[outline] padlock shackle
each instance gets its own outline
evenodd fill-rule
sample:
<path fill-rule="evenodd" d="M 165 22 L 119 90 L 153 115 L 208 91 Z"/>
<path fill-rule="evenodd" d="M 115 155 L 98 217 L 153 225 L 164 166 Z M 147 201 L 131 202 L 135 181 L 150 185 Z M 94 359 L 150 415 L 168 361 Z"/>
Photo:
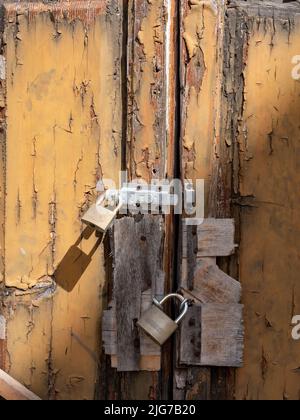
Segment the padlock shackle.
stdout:
<path fill-rule="evenodd" d="M 186 299 L 181 295 L 176 293 L 172 293 L 170 294 L 169 294 L 159 301 L 154 296 L 153 300 L 153 304 L 159 308 L 159 309 L 163 310 L 163 309 L 162 305 L 170 299 L 174 298 L 178 299 L 181 303 L 181 304 L 180 308 L 181 312 L 179 316 L 175 321 L 176 325 L 177 323 L 178 325 L 185 316 L 188 310 L 188 299 Z"/>
<path fill-rule="evenodd" d="M 185 316 L 187 314 L 189 307 L 189 303 L 188 305 L 189 300 L 188 299 L 184 299 L 181 304 L 180 309 L 182 311 L 179 316 L 175 321 L 176 324 L 179 324 Z"/>
<path fill-rule="evenodd" d="M 167 301 L 172 298 L 176 298 L 176 299 L 180 300 L 181 303 L 183 303 L 185 299 L 182 295 L 175 293 L 171 293 L 166 296 L 159 301 L 155 298 L 154 297 L 153 302 L 156 306 L 161 307 Z"/>

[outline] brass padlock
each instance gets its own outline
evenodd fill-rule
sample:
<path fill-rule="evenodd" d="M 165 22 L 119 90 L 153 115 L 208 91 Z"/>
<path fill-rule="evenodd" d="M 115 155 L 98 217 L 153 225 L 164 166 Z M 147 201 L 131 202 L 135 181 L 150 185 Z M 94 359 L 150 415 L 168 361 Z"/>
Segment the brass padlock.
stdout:
<path fill-rule="evenodd" d="M 159 302 L 155 297 L 153 300 L 153 306 L 143 314 L 141 318 L 137 323 L 140 328 L 158 344 L 162 346 L 175 332 L 177 329 L 179 324 L 185 316 L 188 310 L 188 300 L 181 295 L 173 293 L 168 295 Z M 174 321 L 164 313 L 162 305 L 171 298 L 176 298 L 181 302 L 180 311 L 181 311 L 179 317 Z"/>
<path fill-rule="evenodd" d="M 81 220 L 86 224 L 103 233 L 105 233 L 111 226 L 116 218 L 118 213 L 122 206 L 121 200 L 119 200 L 118 204 L 114 206 L 107 205 L 105 201 L 106 197 L 104 193 L 97 201 L 96 204 L 92 205 L 89 209 L 84 215 Z"/>

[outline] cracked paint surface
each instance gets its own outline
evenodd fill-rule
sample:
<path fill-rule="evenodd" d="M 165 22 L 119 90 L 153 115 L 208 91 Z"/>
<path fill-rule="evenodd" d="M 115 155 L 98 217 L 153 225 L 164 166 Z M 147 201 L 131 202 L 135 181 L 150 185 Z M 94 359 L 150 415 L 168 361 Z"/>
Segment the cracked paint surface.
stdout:
<path fill-rule="evenodd" d="M 292 339 L 290 326 L 293 315 L 300 313 L 299 258 L 299 210 L 300 206 L 299 193 L 299 158 L 300 150 L 299 135 L 300 83 L 292 78 L 292 57 L 300 53 L 300 13 L 289 15 L 286 11 L 280 14 L 258 18 L 245 14 L 248 30 L 248 45 L 245 45 L 246 57 L 243 117 L 240 124 L 239 143 L 240 164 L 239 181 L 239 192 L 242 198 L 251 198 L 251 206 L 241 206 L 240 214 L 241 220 L 240 275 L 244 291 L 246 339 L 244 368 L 237 372 L 236 395 L 238 399 L 298 400 L 300 394 L 299 377 L 296 371 L 300 364 L 299 344 Z"/>
<path fill-rule="evenodd" d="M 148 182 L 153 178 L 164 178 L 166 174 L 166 119 L 167 115 L 166 108 L 166 81 L 165 58 L 165 32 L 167 16 L 167 9 L 163 1 L 151 1 L 141 0 L 134 3 L 134 21 L 129 34 L 129 56 L 134 48 L 134 52 L 129 67 L 129 103 L 128 142 L 127 146 L 128 156 L 128 168 L 131 178 L 141 178 Z"/>
<path fill-rule="evenodd" d="M 182 15 L 182 48 L 185 61 L 182 65 L 182 102 L 184 111 L 182 133 L 182 172 L 193 179 L 201 175 L 206 181 L 206 188 L 209 192 L 207 211 L 215 217 L 235 217 L 240 249 L 230 261 L 221 262 L 233 277 L 240 278 L 242 285 L 246 334 L 244 367 L 236 371 L 192 368 L 187 372 L 180 371 L 175 378 L 177 396 L 181 398 L 228 399 L 248 400 L 263 399 L 299 399 L 299 344 L 291 339 L 291 320 L 293 315 L 299 313 L 300 291 L 297 277 L 299 262 L 299 163 L 299 82 L 292 79 L 292 58 L 300 53 L 299 39 L 300 23 L 299 4 L 280 5 L 256 3 L 232 2 L 225 15 L 218 23 L 209 7 L 212 2 L 189 1 Z M 220 35 L 220 22 L 225 24 Z"/>
<path fill-rule="evenodd" d="M 215 105 L 215 97 L 218 88 L 217 79 L 218 75 L 217 52 L 217 31 L 218 17 L 216 13 L 214 2 L 205 1 L 190 1 L 182 7 L 182 24 L 181 28 L 182 44 L 181 80 L 182 102 L 182 174 L 185 179 L 204 179 L 206 183 L 206 193 L 209 189 L 212 167 L 212 145 L 214 141 Z"/>
<path fill-rule="evenodd" d="M 5 191 L 5 206 L 2 210 L 5 231 L 2 235 L 3 265 L 3 279 L 8 295 L 5 312 L 8 319 L 7 332 L 7 350 L 4 365 L 9 372 L 44 399 L 94 399 L 100 347 L 101 294 L 105 278 L 103 252 L 94 233 L 85 235 L 82 241 L 78 240 L 84 228 L 79 218 L 96 197 L 96 184 L 103 176 L 117 181 L 121 163 L 121 96 L 120 56 L 121 9 L 119 1 L 98 1 L 89 2 L 61 2 L 57 4 L 28 3 L 8 4 L 4 11 L 3 53 L 6 65 L 6 80 L 2 81 L 3 123 L 5 130 L 2 165 L 1 194 Z M 57 279 L 58 267 L 79 248 L 85 254 L 71 274 L 65 266 L 61 278 Z M 72 273 L 77 280 L 70 289 L 65 284 Z"/>

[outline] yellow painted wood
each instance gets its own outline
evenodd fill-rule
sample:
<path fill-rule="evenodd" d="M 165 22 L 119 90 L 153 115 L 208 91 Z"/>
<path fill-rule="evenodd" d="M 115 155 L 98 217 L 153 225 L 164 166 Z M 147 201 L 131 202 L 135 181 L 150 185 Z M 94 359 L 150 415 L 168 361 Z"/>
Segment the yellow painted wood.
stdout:
<path fill-rule="evenodd" d="M 27 389 L 21 384 L 15 380 L 5 372 L 0 369 L 0 395 L 6 400 L 40 400 L 40 398 Z"/>
<path fill-rule="evenodd" d="M 184 178 L 193 180 L 200 179 L 205 179 L 206 203 L 208 200 L 208 194 L 211 180 L 214 151 L 214 143 L 218 140 L 217 136 L 218 115 L 217 111 L 220 85 L 219 81 L 220 73 L 220 66 L 218 60 L 218 42 L 220 18 L 213 4 L 208 2 L 198 1 L 193 3 L 191 7 L 185 4 L 182 5 L 182 22 L 181 33 L 182 45 L 181 74 L 182 96 L 182 131 L 181 135 L 182 145 L 182 173 Z"/>
<path fill-rule="evenodd" d="M 270 400 L 285 399 L 299 399 L 299 378 L 296 371 L 300 364 L 299 342 L 293 341 L 291 334 L 292 329 L 291 324 L 292 316 L 300 313 L 299 260 L 299 210 L 300 206 L 299 193 L 299 156 L 300 150 L 299 135 L 300 83 L 292 78 L 293 58 L 300 53 L 300 15 L 296 14 L 292 18 L 276 12 L 273 17 L 259 19 L 259 26 L 257 18 L 248 18 L 256 23 L 250 29 L 247 64 L 244 75 L 245 79 L 245 94 L 244 113 L 239 137 L 241 166 L 240 177 L 240 194 L 254 207 L 241 210 L 240 276 L 244 292 L 246 338 L 244 368 L 237 372 L 236 395 L 238 399 L 266 399 Z"/>
<path fill-rule="evenodd" d="M 56 5 L 35 5 L 29 14 L 26 3 L 16 15 L 16 5 L 7 5 L 4 37 L 6 44 L 5 52 L 6 68 L 6 145 L 5 188 L 6 192 L 5 211 L 5 286 L 29 294 L 29 299 L 24 303 L 24 297 L 16 296 L 10 304 L 7 338 L 8 357 L 6 362 L 10 373 L 29 387 L 40 396 L 59 399 L 90 399 L 94 397 L 100 347 L 101 292 L 104 283 L 103 252 L 94 233 L 77 244 L 84 227 L 79 218 L 96 197 L 96 182 L 103 177 L 118 180 L 120 166 L 121 116 L 120 44 L 118 39 L 122 16 L 114 9 L 110 12 L 102 1 L 94 1 L 87 7 L 87 2 L 75 2 Z M 87 254 L 97 246 L 91 261 L 86 268 L 82 258 L 71 266 L 68 259 L 72 254 L 75 243 Z M 119 3 L 107 1 L 107 6 L 116 7 Z M 53 281 L 58 283 L 55 293 Z"/>
<path fill-rule="evenodd" d="M 148 1 L 143 0 L 136 2 L 131 0 L 129 4 L 130 15 L 129 42 L 129 55 L 133 54 L 129 61 L 129 120 L 127 158 L 127 163 L 130 179 L 140 178 L 148 182 L 155 178 L 164 178 L 167 174 L 167 156 L 168 150 L 166 142 L 166 126 L 169 122 L 166 97 L 167 93 L 166 66 L 167 54 L 172 54 L 172 48 L 166 49 L 166 22 L 168 18 L 172 19 L 171 12 L 166 9 L 164 0 Z M 173 27 L 171 25 L 170 36 L 172 36 Z M 173 67 L 168 70 L 172 74 Z M 173 138 L 169 144 L 172 146 Z"/>

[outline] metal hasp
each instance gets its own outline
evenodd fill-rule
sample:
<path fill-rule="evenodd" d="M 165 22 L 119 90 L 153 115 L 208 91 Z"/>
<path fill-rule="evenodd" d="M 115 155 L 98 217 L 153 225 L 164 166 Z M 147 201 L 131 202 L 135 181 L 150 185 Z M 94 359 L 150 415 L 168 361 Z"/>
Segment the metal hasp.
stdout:
<path fill-rule="evenodd" d="M 124 215 L 141 213 L 162 214 L 169 214 L 171 206 L 175 207 L 181 204 L 182 196 L 182 191 L 172 194 L 170 184 L 153 184 L 149 187 L 139 183 L 124 184 L 126 185 L 121 189 L 109 189 L 102 194 L 95 204 L 91 206 L 81 219 L 85 223 L 104 234 L 112 225 L 119 213 Z M 185 192 L 184 190 L 186 208 L 192 207 L 195 199 L 195 192 L 191 184 L 185 184 Z"/>
<path fill-rule="evenodd" d="M 158 344 L 161 346 L 173 335 L 178 328 L 179 323 L 183 320 L 188 311 L 188 300 L 181 295 L 173 293 L 168 295 L 159 301 L 155 297 L 153 300 L 153 306 L 147 311 L 143 314 L 137 325 L 149 336 Z M 163 312 L 163 304 L 171 298 L 177 298 L 181 303 L 180 310 L 180 314 L 176 320 L 174 321 Z"/>

